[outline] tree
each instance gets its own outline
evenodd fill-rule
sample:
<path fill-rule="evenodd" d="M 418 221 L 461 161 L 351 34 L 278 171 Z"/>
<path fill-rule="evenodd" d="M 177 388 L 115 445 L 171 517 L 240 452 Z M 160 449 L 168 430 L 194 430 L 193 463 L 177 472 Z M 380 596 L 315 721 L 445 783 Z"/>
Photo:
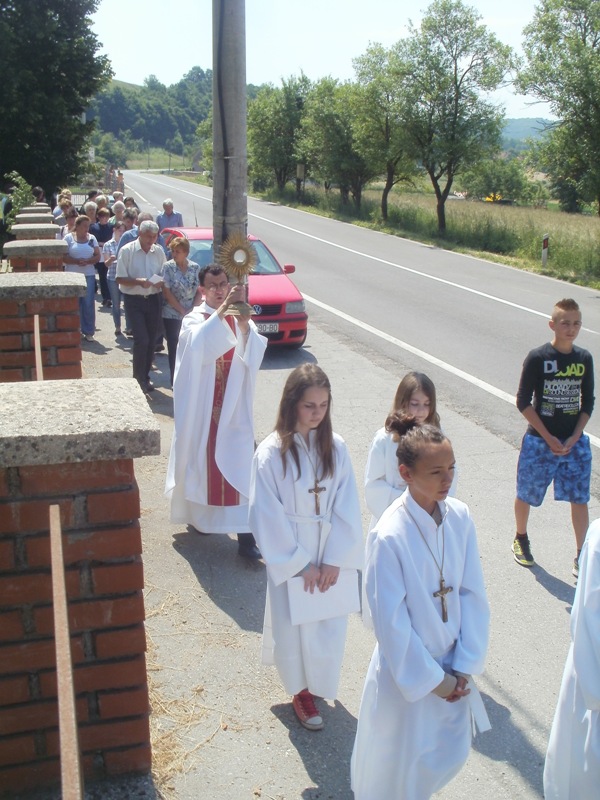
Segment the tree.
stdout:
<path fill-rule="evenodd" d="M 531 23 L 524 30 L 525 37 L 523 46 L 526 62 L 517 75 L 519 90 L 550 104 L 553 113 L 560 121 L 549 134 L 550 141 L 546 146 L 553 168 L 552 178 L 555 185 L 563 187 L 575 208 L 580 201 L 596 202 L 600 213 L 600 4 L 595 0 L 541 0 Z"/>
<path fill-rule="evenodd" d="M 397 79 L 402 82 L 403 104 L 402 114 L 414 157 L 420 162 L 430 178 L 437 200 L 438 231 L 443 234 L 446 228 L 445 204 L 455 177 L 460 171 L 499 150 L 503 116 L 497 107 L 480 97 L 480 93 L 494 91 L 500 84 L 511 65 L 512 51 L 479 23 L 480 17 L 476 10 L 457 0 L 437 0 L 428 7 L 419 30 L 410 25 L 411 36 L 397 44 Z"/>
<path fill-rule="evenodd" d="M 100 45 L 91 28 L 91 15 L 97 8 L 99 0 L 0 0 L 0 51 L 2 55 L 3 73 L 0 85 L 0 139 L 2 145 L 0 173 L 16 170 L 31 183 L 43 186 L 48 192 L 76 177 L 85 158 L 84 148 L 94 124 L 81 119 L 91 99 L 111 73 L 108 57 L 96 54 Z"/>
<path fill-rule="evenodd" d="M 377 175 L 378 167 L 359 152 L 357 147 L 354 127 L 357 117 L 356 109 L 361 105 L 360 95 L 364 93 L 364 88 L 352 83 L 339 84 L 335 79 L 329 77 L 323 79 L 316 84 L 307 99 L 298 151 L 307 163 L 311 173 L 327 187 L 333 184 L 339 187 L 343 204 L 347 203 L 351 194 L 356 210 L 360 209 L 363 187 Z"/>
<path fill-rule="evenodd" d="M 375 165 L 376 173 L 386 176 L 381 201 L 381 214 L 384 221 L 388 219 L 388 197 L 394 185 L 402 181 L 409 181 L 416 172 L 415 162 L 410 153 L 406 130 L 402 118 L 401 87 L 397 79 L 396 53 L 394 49 L 386 50 L 381 44 L 371 44 L 364 55 L 354 60 L 353 63 L 359 85 L 364 89 L 357 98 L 359 106 L 356 110 L 354 127 L 357 150 L 370 162 Z"/>
<path fill-rule="evenodd" d="M 248 153 L 251 174 L 255 180 L 271 182 L 274 177 L 278 190 L 282 191 L 287 183 L 296 173 L 297 160 L 296 156 L 298 135 L 306 98 L 311 88 L 311 83 L 305 75 L 301 74 L 300 78 L 292 77 L 288 80 L 283 80 L 281 89 L 269 85 L 260 90 L 255 99 L 250 102 L 248 108 Z"/>
<path fill-rule="evenodd" d="M 480 199 L 489 198 L 495 202 L 503 200 L 526 201 L 532 197 L 536 188 L 530 181 L 524 166 L 520 159 L 498 156 L 479 162 L 475 167 L 464 174 L 462 181 L 462 187 L 472 196 Z"/>

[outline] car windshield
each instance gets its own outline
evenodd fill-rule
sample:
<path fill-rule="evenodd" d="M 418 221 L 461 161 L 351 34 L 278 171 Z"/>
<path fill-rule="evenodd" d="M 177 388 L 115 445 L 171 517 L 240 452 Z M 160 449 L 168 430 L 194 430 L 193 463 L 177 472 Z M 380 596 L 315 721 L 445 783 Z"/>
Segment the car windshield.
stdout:
<path fill-rule="evenodd" d="M 261 241 L 253 241 L 252 244 L 256 251 L 258 258 L 258 262 L 250 274 L 257 275 L 268 275 L 281 274 L 282 270 L 277 262 L 266 247 Z M 190 239 L 190 249 L 189 260 L 198 264 L 202 267 L 207 265 L 213 262 L 213 244 L 212 240 L 194 240 Z"/>

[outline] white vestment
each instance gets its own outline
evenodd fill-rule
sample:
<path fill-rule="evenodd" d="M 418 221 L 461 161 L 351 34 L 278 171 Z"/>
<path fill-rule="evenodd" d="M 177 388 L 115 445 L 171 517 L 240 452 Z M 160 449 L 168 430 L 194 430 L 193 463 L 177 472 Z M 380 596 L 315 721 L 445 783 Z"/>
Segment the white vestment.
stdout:
<path fill-rule="evenodd" d="M 165 492 L 171 500 L 171 521 L 175 523 L 190 523 L 199 530 L 208 533 L 239 533 L 248 531 L 248 503 L 251 466 L 254 449 L 253 403 L 256 379 L 266 347 L 266 338 L 259 334 L 254 323 L 250 321 L 250 331 L 245 344 L 236 322 L 237 337 L 226 321 L 219 318 L 215 310 L 203 303 L 184 317 L 178 343 L 174 382 L 174 429 L 167 474 Z M 235 352 L 228 378 L 218 426 L 215 459 L 221 473 L 240 495 L 240 506 L 207 505 L 207 443 L 212 412 L 217 359 L 233 348 Z M 205 312 L 211 314 L 207 320 L 204 316 Z"/>
<path fill-rule="evenodd" d="M 346 445 L 339 435 L 334 434 L 334 475 L 318 481 L 326 490 L 319 495 L 321 522 L 316 518 L 315 495 L 308 491 L 315 486 L 314 466 L 317 462 L 315 431 L 309 433 L 311 464 L 299 434 L 295 435 L 301 470 L 300 478 L 292 455 L 287 453 L 287 470 L 284 478 L 279 435 L 273 432 L 259 446 L 254 456 L 250 500 L 250 525 L 267 566 L 267 592 L 263 634 L 262 658 L 264 664 L 275 664 L 287 693 L 294 695 L 306 688 L 315 695 L 331 699 L 336 697 L 346 636 L 347 616 L 292 626 L 291 622 L 286 581 L 302 570 L 309 562 L 318 563 L 320 535 L 326 537 L 321 563 L 348 569 L 362 569 L 363 543 L 360 507 L 356 485 Z M 320 464 L 317 472 L 321 478 Z"/>
<path fill-rule="evenodd" d="M 550 735 L 544 770 L 544 795 L 547 800 L 596 800 L 600 795 L 600 520 L 596 520 L 589 528 L 579 561 L 579 577 L 571 617 L 571 630 L 572 642 L 566 662 L 556 710 Z"/>
<path fill-rule="evenodd" d="M 393 434 L 389 432 L 383 427 L 376 432 L 371 445 L 365 469 L 364 483 L 366 504 L 371 516 L 365 547 L 365 554 L 367 554 L 374 536 L 373 532 L 378 521 L 383 513 L 391 503 L 403 494 L 407 485 L 400 475 L 398 464 L 397 452 L 398 442 L 394 441 Z M 362 589 L 362 618 L 365 625 L 369 630 L 373 627 L 366 596 L 366 586 L 363 580 Z M 449 493 L 450 497 L 455 495 L 457 478 L 456 469 Z"/>
<path fill-rule="evenodd" d="M 367 559 L 365 581 L 377 642 L 365 681 L 352 760 L 352 784 L 356 800 L 426 800 L 456 775 L 468 757 L 472 734 L 471 714 L 480 715 L 482 698 L 469 680 L 472 696 L 450 703 L 432 693 L 448 672 L 456 671 L 470 675 L 482 672 L 488 640 L 489 612 L 473 523 L 466 505 L 452 498 L 439 505 L 443 516 L 443 531 L 406 490 L 381 516 Z M 446 595 L 448 622 L 443 623 L 441 599 L 432 595 L 440 588 L 440 571 L 410 515 L 416 520 L 439 564 L 442 560 L 442 543 L 445 538 L 443 577 L 453 591 Z"/>

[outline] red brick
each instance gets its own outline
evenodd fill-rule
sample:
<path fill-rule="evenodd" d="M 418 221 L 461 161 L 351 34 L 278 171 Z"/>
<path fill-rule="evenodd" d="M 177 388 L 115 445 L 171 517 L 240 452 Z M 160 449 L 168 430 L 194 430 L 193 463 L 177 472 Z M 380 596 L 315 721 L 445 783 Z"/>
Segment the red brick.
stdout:
<path fill-rule="evenodd" d="M 114 630 L 98 633 L 94 636 L 95 644 L 95 651 L 98 659 L 104 659 L 115 658 L 143 653 L 146 649 L 146 645 L 145 630 L 143 624 L 133 627 L 129 627 L 118 630 Z"/>
<path fill-rule="evenodd" d="M 80 327 L 80 320 L 79 313 L 74 313 L 72 314 L 60 314 L 56 316 L 56 331 L 79 331 Z"/>
<path fill-rule="evenodd" d="M 149 714 L 149 700 L 147 687 L 141 687 L 128 691 L 123 691 L 111 693 L 98 693 L 98 700 L 100 715 L 102 720 L 135 716 L 140 716 Z"/>
<path fill-rule="evenodd" d="M 89 600 L 69 603 L 69 626 L 72 634 L 83 631 L 129 626 L 144 622 L 144 606 L 142 593 L 140 592 L 124 598 L 116 598 L 104 600 Z M 53 635 L 54 629 L 52 610 L 50 606 L 34 608 L 35 630 L 40 635 Z"/>
<path fill-rule="evenodd" d="M 100 524 L 106 522 L 117 522 L 132 521 L 140 517 L 140 507 L 139 492 L 136 484 L 134 488 L 129 490 L 89 495 L 87 499 L 87 519 L 90 524 Z"/>
<path fill-rule="evenodd" d="M 137 555 L 142 553 L 142 544 L 139 520 L 135 520 L 126 527 L 101 529 L 81 534 L 68 534 L 63 542 L 65 564 L 73 563 L 83 559 L 99 561 L 123 558 Z"/>
<path fill-rule="evenodd" d="M 10 539 L 0 540 L 0 571 L 5 571 L 12 570 L 15 564 L 14 557 L 14 542 Z"/>
<path fill-rule="evenodd" d="M 150 772 L 152 764 L 152 759 L 151 748 L 149 744 L 145 744 L 138 747 L 124 749 L 104 752 L 104 762 L 107 774 L 113 776 L 129 773 L 145 774 Z"/>
<path fill-rule="evenodd" d="M 49 567 L 51 563 L 50 546 L 50 538 L 48 533 L 38 536 L 28 536 L 22 537 L 25 546 L 26 558 L 26 562 L 29 568 Z"/>
<path fill-rule="evenodd" d="M 20 382 L 28 379 L 25 375 L 23 370 L 14 369 L 10 369 L 0 368 L 0 382 Z"/>
<path fill-rule="evenodd" d="M 143 568 L 142 562 L 138 561 L 97 566 L 92 569 L 94 590 L 96 595 L 104 595 L 115 594 L 122 595 L 144 588 Z"/>
<path fill-rule="evenodd" d="M 14 765 L 25 762 L 36 760 L 35 742 L 33 735 L 29 735 L 0 738 L 0 765 Z"/>
<path fill-rule="evenodd" d="M 140 718 L 131 720 L 115 721 L 105 724 L 93 724 L 80 726 L 79 730 L 80 746 L 83 751 L 99 750 L 149 742 L 150 737 L 149 730 L 149 718 Z"/>
<path fill-rule="evenodd" d="M 8 317 L 0 314 L 0 333 L 7 333 L 30 332 L 34 331 L 34 321 L 32 316 L 26 317 Z"/>
<path fill-rule="evenodd" d="M 0 533 L 12 533 L 39 532 L 49 530 L 49 500 L 24 500 L 19 502 L 0 503 Z M 61 523 L 64 529 L 73 527 L 74 521 L 73 516 L 74 512 L 72 499 L 61 499 L 58 501 L 61 511 Z"/>
<path fill-rule="evenodd" d="M 5 335 L 0 335 L 0 351 L 6 351 L 21 350 L 23 347 L 23 339 L 21 335 L 15 334 L 9 334 Z"/>
<path fill-rule="evenodd" d="M 76 347 L 62 347 L 57 350 L 56 356 L 58 364 L 72 364 L 82 360 L 82 355 L 81 346 Z"/>
<path fill-rule="evenodd" d="M 3 605 L 9 606 L 14 605 L 52 602 L 52 584 L 50 572 L 28 572 L 0 577 L 0 595 Z"/>
<path fill-rule="evenodd" d="M 8 705 L 26 702 L 30 699 L 29 684 L 27 675 L 18 675 L 0 680 L 0 708 Z"/>
<path fill-rule="evenodd" d="M 40 669 L 46 669 L 55 668 L 56 662 L 55 644 L 54 639 L 45 639 L 47 640 L 30 641 L 9 645 L 0 645 L 0 674 L 7 674 L 23 672 L 34 672 Z"/>
<path fill-rule="evenodd" d="M 54 380 L 77 379 L 82 378 L 82 372 L 81 363 L 70 364 L 59 366 L 52 366 L 44 367 L 43 372 L 45 380 Z"/>
<path fill-rule="evenodd" d="M 4 300 L 0 300 L 0 316 L 2 317 L 19 316 L 21 304 L 16 301 Z"/>
<path fill-rule="evenodd" d="M 63 534 L 63 555 L 65 564 L 70 565 L 83 560 L 104 561 L 112 559 L 120 559 L 137 555 L 142 552 L 141 534 L 138 520 L 127 527 L 96 530 L 80 533 Z M 36 568 L 50 566 L 50 550 L 49 535 L 24 537 L 27 563 L 30 568 Z"/>
<path fill-rule="evenodd" d="M 57 465 L 24 466 L 19 468 L 19 474 L 22 492 L 26 495 L 54 495 L 75 493 L 97 489 L 106 489 L 125 485 L 129 487 L 134 483 L 134 474 L 133 463 L 131 459 L 110 461 L 97 461 L 77 463 L 68 463 Z"/>
<path fill-rule="evenodd" d="M 51 786 L 60 782 L 61 772 L 59 759 L 49 760 L 39 760 L 34 763 L 16 766 L 0 770 L 0 786 L 7 791 L 21 793 L 26 790 L 42 787 Z"/>
<path fill-rule="evenodd" d="M 65 297 L 61 298 L 45 298 L 26 301 L 26 315 L 46 315 L 60 313 L 65 313 L 78 311 L 79 306 L 77 297 Z"/>
<path fill-rule="evenodd" d="M 20 639 L 24 636 L 21 612 L 20 610 L 11 610 L 13 611 L 0 612 L 0 641 L 8 641 Z M 4 598 L 1 599 L 4 603 Z"/>
<path fill-rule="evenodd" d="M 76 346 L 81 350 L 81 338 L 78 332 L 73 330 L 64 332 L 56 331 L 45 333 L 40 336 L 40 341 L 42 348 L 47 348 L 52 346 L 61 347 L 67 347 Z M 2 345 L 3 339 L 0 337 L 0 348 Z"/>
<path fill-rule="evenodd" d="M 16 351 L 4 352 L 0 351 L 0 367 L 34 366 L 35 362 L 35 354 L 33 350 L 20 350 Z"/>
<path fill-rule="evenodd" d="M 8 497 L 9 493 L 8 484 L 8 474 L 6 469 L 0 469 L 0 497 Z"/>
<path fill-rule="evenodd" d="M 6 735 L 23 733 L 29 731 L 35 731 L 58 726 L 58 709 L 56 700 L 42 701 L 37 700 L 30 703 L 23 704 L 5 709 L 2 714 L 2 732 Z"/>
<path fill-rule="evenodd" d="M 146 675 L 145 658 L 142 654 L 131 659 L 93 664 L 76 664 L 74 668 L 74 682 L 76 694 L 93 691 L 121 689 L 146 686 Z M 40 687 L 43 698 L 55 698 L 57 693 L 55 671 L 40 673 Z"/>

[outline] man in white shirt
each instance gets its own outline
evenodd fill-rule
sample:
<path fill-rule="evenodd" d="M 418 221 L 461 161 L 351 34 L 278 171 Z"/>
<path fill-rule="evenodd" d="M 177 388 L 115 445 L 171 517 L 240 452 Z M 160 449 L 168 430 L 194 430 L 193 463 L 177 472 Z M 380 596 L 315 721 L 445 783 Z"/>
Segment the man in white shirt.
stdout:
<path fill-rule="evenodd" d="M 149 377 L 160 322 L 162 303 L 162 271 L 166 258 L 162 248 L 156 244 L 158 233 L 157 223 L 147 220 L 140 224 L 138 239 L 119 249 L 116 273 L 116 279 L 124 296 L 126 317 L 133 334 L 133 375 L 146 395 L 154 389 Z"/>

